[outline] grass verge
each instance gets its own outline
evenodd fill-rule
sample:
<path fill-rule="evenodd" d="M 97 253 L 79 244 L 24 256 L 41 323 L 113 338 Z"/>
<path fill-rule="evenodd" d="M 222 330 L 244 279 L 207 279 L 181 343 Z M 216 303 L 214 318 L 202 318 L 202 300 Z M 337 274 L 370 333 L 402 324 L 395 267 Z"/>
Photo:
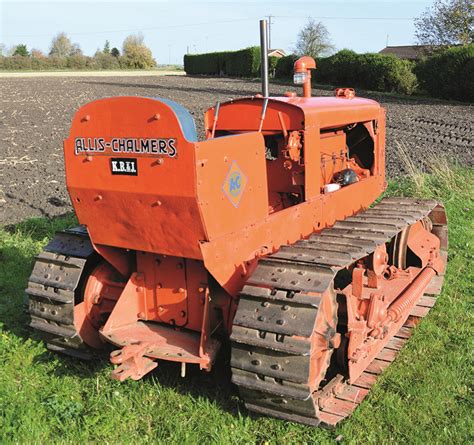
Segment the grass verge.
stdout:
<path fill-rule="evenodd" d="M 179 367 L 172 364 L 161 364 L 156 372 L 140 381 L 119 383 L 108 378 L 111 367 L 106 360 L 95 363 L 84 363 L 52 354 L 26 328 L 27 316 L 23 311 L 23 293 L 35 256 L 55 231 L 74 224 L 74 216 L 67 216 L 52 220 L 34 219 L 7 229 L 0 229 L 0 442 L 84 442 L 127 443 L 132 442 L 215 443 L 332 443 L 336 440 L 345 443 L 467 443 L 472 437 L 472 360 L 471 355 L 473 324 L 471 310 L 474 278 L 472 264 L 473 252 L 474 170 L 452 168 L 440 162 L 432 176 L 414 172 L 409 178 L 389 184 L 388 194 L 437 198 L 445 203 L 449 220 L 449 262 L 444 289 L 436 306 L 416 329 L 414 335 L 353 416 L 333 431 L 310 428 L 273 419 L 251 416 L 239 403 L 234 391 L 222 376 L 193 372 L 185 379 L 179 378 Z"/>

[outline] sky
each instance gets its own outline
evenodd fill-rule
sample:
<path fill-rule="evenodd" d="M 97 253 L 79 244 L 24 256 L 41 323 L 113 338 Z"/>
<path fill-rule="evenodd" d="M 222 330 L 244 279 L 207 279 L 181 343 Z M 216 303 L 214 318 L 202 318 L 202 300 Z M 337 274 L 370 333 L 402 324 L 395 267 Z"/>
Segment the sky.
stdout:
<path fill-rule="evenodd" d="M 389 45 L 409 45 L 414 43 L 414 31 L 413 18 L 418 16 L 432 4 L 433 0 L 397 1 L 388 0 L 366 1 L 350 0 L 321 1 L 315 0 L 297 1 L 285 0 L 263 1 L 248 0 L 234 1 L 159 1 L 76 1 L 72 0 L 42 1 L 0 0 L 0 40 L 7 48 L 20 43 L 48 52 L 52 37 L 59 32 L 66 32 L 73 42 L 78 43 L 86 55 L 93 55 L 98 48 L 102 48 L 106 39 L 110 41 L 111 46 L 121 48 L 124 38 L 129 34 L 141 32 L 159 64 L 182 64 L 183 55 L 187 52 L 192 53 L 238 49 L 259 44 L 259 19 L 271 17 L 271 47 L 283 49 L 288 52 L 294 47 L 298 33 L 309 17 L 324 23 L 329 31 L 332 43 L 338 49 L 349 48 L 359 52 L 377 52 Z"/>

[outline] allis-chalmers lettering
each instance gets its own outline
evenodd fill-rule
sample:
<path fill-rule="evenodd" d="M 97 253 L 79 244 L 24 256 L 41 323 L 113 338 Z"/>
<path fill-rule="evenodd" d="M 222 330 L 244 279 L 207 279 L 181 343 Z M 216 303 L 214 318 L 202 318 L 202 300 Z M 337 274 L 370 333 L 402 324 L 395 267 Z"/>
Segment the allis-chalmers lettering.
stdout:
<path fill-rule="evenodd" d="M 177 156 L 176 138 L 163 138 L 159 139 L 151 138 L 113 138 L 107 142 L 104 138 L 85 138 L 77 137 L 74 143 L 76 155 L 87 154 L 116 154 L 120 153 L 133 154 L 152 154 L 166 156 L 173 158 Z"/>

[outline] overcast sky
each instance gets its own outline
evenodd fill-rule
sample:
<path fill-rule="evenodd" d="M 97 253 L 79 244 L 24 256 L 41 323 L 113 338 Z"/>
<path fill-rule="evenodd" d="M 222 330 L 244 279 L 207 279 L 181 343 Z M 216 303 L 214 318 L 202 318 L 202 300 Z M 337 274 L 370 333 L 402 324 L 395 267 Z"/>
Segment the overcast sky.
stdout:
<path fill-rule="evenodd" d="M 67 1 L 12 1 L 0 0 L 0 41 L 8 47 L 20 43 L 26 43 L 29 49 L 38 48 L 47 53 L 52 37 L 62 30 L 69 35 L 73 42 L 77 42 L 86 55 L 93 55 L 97 48 L 102 48 L 106 39 L 120 49 L 124 38 L 131 33 L 142 32 L 158 63 L 182 63 L 182 58 L 188 49 L 191 53 L 237 49 L 259 44 L 258 20 L 273 14 L 271 29 L 271 47 L 291 51 L 299 31 L 310 16 L 325 24 L 337 49 L 349 48 L 359 52 L 378 51 L 385 47 L 388 38 L 389 45 L 405 45 L 414 43 L 413 17 L 419 16 L 433 2 L 424 0 L 406 1 L 379 0 L 375 1 L 346 0 L 342 1 L 320 1 L 316 0 L 298 1 L 283 0 L 271 1 L 170 1 Z"/>

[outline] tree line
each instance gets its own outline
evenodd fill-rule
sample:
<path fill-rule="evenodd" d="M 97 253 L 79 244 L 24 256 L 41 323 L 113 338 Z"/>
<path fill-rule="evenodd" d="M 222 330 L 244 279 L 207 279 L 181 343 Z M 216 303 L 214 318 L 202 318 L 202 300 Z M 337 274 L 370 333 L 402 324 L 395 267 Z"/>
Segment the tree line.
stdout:
<path fill-rule="evenodd" d="M 367 53 L 359 54 L 351 50 L 343 49 L 335 53 L 327 28 L 321 23 L 310 18 L 299 32 L 292 54 L 281 58 L 269 57 L 269 70 L 272 77 L 287 80 L 292 79 L 294 62 L 302 55 L 309 55 L 317 59 L 318 68 L 315 77 L 319 83 L 338 86 L 349 86 L 369 90 L 409 94 L 425 94 L 436 97 L 466 101 L 474 101 L 474 72 L 473 15 L 472 0 L 438 0 L 419 17 L 415 20 L 416 40 L 423 48 L 420 59 L 416 61 L 401 59 L 392 54 Z M 236 51 L 225 51 L 201 54 L 184 55 L 184 68 L 187 74 L 198 75 L 223 75 L 237 77 L 258 77 L 260 73 L 260 47 L 252 47 Z"/>
<path fill-rule="evenodd" d="M 474 40 L 474 9 L 472 0 L 437 0 L 418 17 L 414 19 L 416 44 L 425 46 L 428 53 L 434 53 L 451 46 L 464 46 L 472 44 Z M 293 53 L 300 55 L 309 55 L 315 58 L 328 55 L 334 52 L 335 48 L 331 42 L 329 32 L 324 24 L 309 18 L 306 24 L 299 32 Z"/>
<path fill-rule="evenodd" d="M 123 42 L 121 51 L 116 47 L 110 47 L 110 42 L 106 40 L 102 49 L 98 49 L 92 57 L 84 55 L 79 45 L 73 42 L 64 32 L 60 32 L 52 39 L 48 55 L 36 48 L 29 50 L 26 44 L 18 44 L 6 51 L 5 46 L 0 46 L 0 69 L 102 69 L 145 69 L 154 68 L 157 64 L 150 49 L 144 44 L 144 37 L 140 34 L 133 34 L 126 37 Z"/>
<path fill-rule="evenodd" d="M 85 56 L 77 43 L 73 43 L 65 33 L 60 33 L 52 39 L 49 54 L 44 54 L 41 50 L 35 49 L 29 50 L 25 44 L 18 44 L 6 51 L 0 43 L 0 69 L 82 69 L 86 68 L 95 69 L 143 69 L 152 68 L 156 66 L 151 50 L 145 45 L 143 36 L 139 34 L 130 35 L 124 39 L 121 53 L 117 47 L 110 48 L 110 42 L 106 41 L 102 50 L 98 49 L 93 57 Z M 425 45 L 428 51 L 433 53 L 448 46 L 465 45 L 472 44 L 474 39 L 473 25 L 474 21 L 474 9 L 472 5 L 472 0 L 435 0 L 432 6 L 428 8 L 414 21 L 416 42 L 420 45 Z M 310 18 L 298 34 L 296 43 L 293 49 L 294 54 L 301 55 L 305 54 L 317 58 L 329 55 L 335 51 L 335 47 L 331 42 L 330 35 L 325 25 Z"/>

